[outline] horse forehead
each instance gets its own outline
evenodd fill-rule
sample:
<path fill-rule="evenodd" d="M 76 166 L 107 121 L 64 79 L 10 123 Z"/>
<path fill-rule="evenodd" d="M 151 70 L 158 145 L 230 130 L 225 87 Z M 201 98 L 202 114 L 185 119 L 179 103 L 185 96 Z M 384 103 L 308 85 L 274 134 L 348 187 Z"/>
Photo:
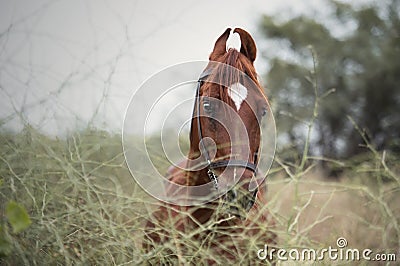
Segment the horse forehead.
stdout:
<path fill-rule="evenodd" d="M 248 95 L 248 91 L 246 87 L 241 84 L 242 83 L 237 82 L 228 87 L 228 94 L 234 103 L 236 107 L 237 111 L 239 111 L 241 106 L 243 102 L 247 97 Z"/>

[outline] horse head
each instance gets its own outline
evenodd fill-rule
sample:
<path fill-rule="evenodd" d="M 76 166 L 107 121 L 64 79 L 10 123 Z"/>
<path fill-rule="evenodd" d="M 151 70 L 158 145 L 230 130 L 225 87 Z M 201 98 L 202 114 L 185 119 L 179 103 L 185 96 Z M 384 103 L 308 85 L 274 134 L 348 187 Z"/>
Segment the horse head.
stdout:
<path fill-rule="evenodd" d="M 258 80 L 254 64 L 256 57 L 256 46 L 252 37 L 245 30 L 237 28 L 232 32 L 229 27 L 216 41 L 214 48 L 209 57 L 209 63 L 201 75 L 199 79 L 193 117 L 191 122 L 189 162 L 202 161 L 203 168 L 190 172 L 191 178 L 196 180 L 195 185 L 213 182 L 216 190 L 221 190 L 226 192 L 222 198 L 226 211 L 236 216 L 244 217 L 254 204 L 258 189 L 258 184 L 254 185 L 254 181 L 257 174 L 258 154 L 261 139 L 260 124 L 269 107 L 267 99 Z M 240 49 L 231 48 L 227 50 L 226 45 L 231 33 L 239 35 L 241 43 Z"/>

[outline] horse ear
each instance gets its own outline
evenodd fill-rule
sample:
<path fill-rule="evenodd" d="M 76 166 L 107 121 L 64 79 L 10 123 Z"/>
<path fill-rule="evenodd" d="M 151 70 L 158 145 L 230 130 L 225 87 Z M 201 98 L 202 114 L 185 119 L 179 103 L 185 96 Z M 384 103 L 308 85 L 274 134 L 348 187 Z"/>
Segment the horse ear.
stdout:
<path fill-rule="evenodd" d="M 210 60 L 214 60 L 214 61 L 219 57 L 225 54 L 226 52 L 226 42 L 229 37 L 231 30 L 231 28 L 227 28 L 223 34 L 218 38 L 216 42 L 213 50 L 209 57 Z"/>
<path fill-rule="evenodd" d="M 240 52 L 244 55 L 253 63 L 256 58 L 256 53 L 257 51 L 255 42 L 251 36 L 248 32 L 240 28 L 235 28 L 234 33 L 238 33 L 240 37 L 241 41 L 241 45 Z"/>

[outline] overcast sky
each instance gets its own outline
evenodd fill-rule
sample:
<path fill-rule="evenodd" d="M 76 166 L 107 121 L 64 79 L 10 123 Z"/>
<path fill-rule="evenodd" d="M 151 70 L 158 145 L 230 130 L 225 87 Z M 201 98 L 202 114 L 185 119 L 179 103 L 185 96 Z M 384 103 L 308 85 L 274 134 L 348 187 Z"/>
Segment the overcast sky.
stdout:
<path fill-rule="evenodd" d="M 58 134 L 84 126 L 91 120 L 97 126 L 112 130 L 121 128 L 124 112 L 132 94 L 150 75 L 170 65 L 193 60 L 207 60 L 216 39 L 227 27 L 242 27 L 251 33 L 259 47 L 263 48 L 263 40 L 258 31 L 258 24 L 261 14 L 278 14 L 282 20 L 303 12 L 313 16 L 324 14 L 326 6 L 322 0 L 241 1 L 237 0 L 215 1 L 151 1 L 147 0 L 129 1 L 66 0 L 54 1 L 36 1 L 0 0 L 0 123 L 2 127 L 18 129 L 22 118 L 47 133 Z M 256 66 L 260 75 L 266 74 L 267 62 L 260 57 L 256 60 Z"/>

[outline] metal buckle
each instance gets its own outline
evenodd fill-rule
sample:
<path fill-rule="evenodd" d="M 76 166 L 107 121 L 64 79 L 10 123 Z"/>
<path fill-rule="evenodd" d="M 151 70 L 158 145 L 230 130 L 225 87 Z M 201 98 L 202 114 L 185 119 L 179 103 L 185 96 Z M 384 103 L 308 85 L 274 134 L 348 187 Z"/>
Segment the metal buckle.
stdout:
<path fill-rule="evenodd" d="M 208 174 L 210 180 L 213 182 L 214 186 L 215 189 L 218 190 L 218 181 L 217 177 L 214 172 L 213 172 L 211 168 L 208 168 L 207 174 Z"/>

